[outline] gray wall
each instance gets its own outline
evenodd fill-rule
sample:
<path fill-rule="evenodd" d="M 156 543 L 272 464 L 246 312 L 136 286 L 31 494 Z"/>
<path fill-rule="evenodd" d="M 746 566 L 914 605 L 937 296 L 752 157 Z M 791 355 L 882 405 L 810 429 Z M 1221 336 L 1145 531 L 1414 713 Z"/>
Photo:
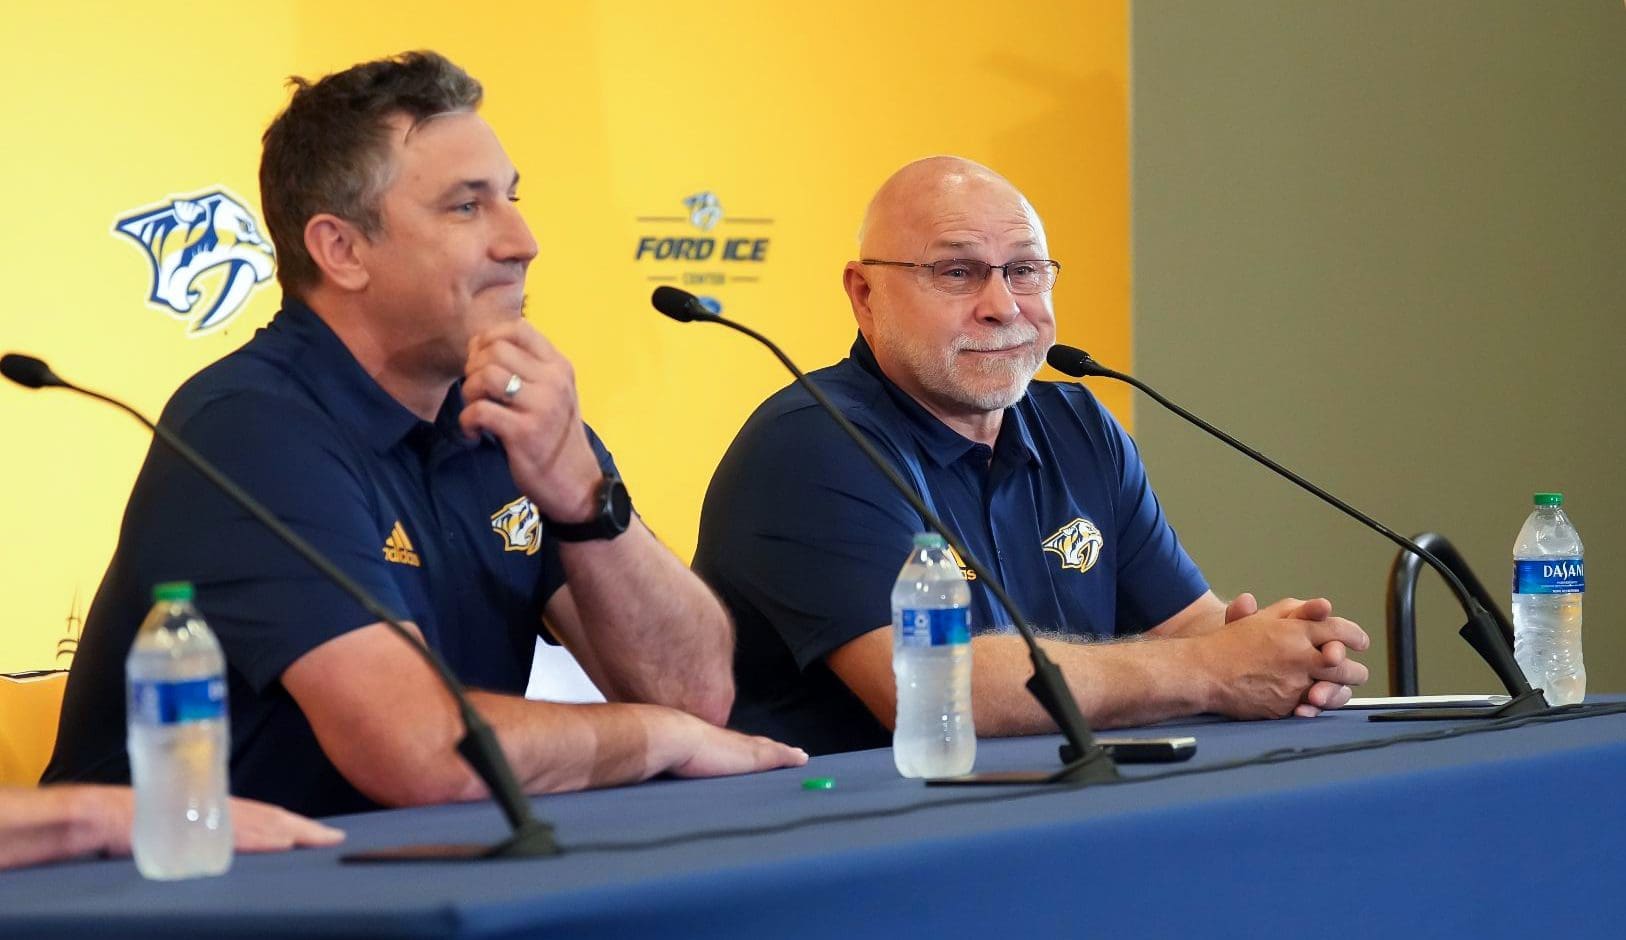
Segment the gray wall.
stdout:
<path fill-rule="evenodd" d="M 1132 10 L 1135 369 L 1169 396 L 1406 534 L 1433 529 L 1449 536 L 1505 606 L 1511 546 L 1534 490 L 1561 489 L 1588 549 L 1585 647 L 1590 691 L 1626 692 L 1626 482 L 1619 469 L 1626 424 L 1619 388 L 1626 337 L 1626 11 L 1620 0 L 1540 3 L 1504 0 L 1178 3 L 1138 0 Z M 1373 694 L 1386 690 L 1382 586 L 1394 552 L 1387 542 L 1139 398 L 1136 431 L 1169 516 L 1220 593 L 1254 590 L 1263 597 L 1325 595 L 1373 634 Z M 1422 692 L 1492 690 L 1496 679 L 1454 633 L 1461 619 L 1442 586 L 1424 589 L 1419 657 Z"/>

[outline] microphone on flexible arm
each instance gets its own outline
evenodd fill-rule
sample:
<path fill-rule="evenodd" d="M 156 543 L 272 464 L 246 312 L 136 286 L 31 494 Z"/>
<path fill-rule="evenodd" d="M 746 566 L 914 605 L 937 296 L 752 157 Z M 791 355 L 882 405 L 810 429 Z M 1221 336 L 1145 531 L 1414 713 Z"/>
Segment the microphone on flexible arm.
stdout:
<path fill-rule="evenodd" d="M 1130 384 L 1170 411 L 1255 460 L 1425 561 L 1445 579 L 1468 618 L 1458 632 L 1495 672 L 1513 698 L 1498 708 L 1435 708 L 1373 713 L 1368 719 L 1376 721 L 1499 718 L 1535 713 L 1549 707 L 1541 689 L 1532 689 L 1516 661 L 1500 624 L 1451 569 L 1423 548 L 1168 399 L 1137 378 L 1102 365 L 1081 349 L 1057 344 L 1047 354 L 1048 365 L 1072 377 L 1098 376 Z"/>
<path fill-rule="evenodd" d="M 1040 646 L 1029 624 L 1000 583 L 911 488 L 886 459 L 774 342 L 749 327 L 730 321 L 707 309 L 695 295 L 672 286 L 659 286 L 653 291 L 652 304 L 661 313 L 680 322 L 702 321 L 720 324 L 748 336 L 767 347 L 917 512 L 931 529 L 937 531 L 995 596 L 1011 619 L 1028 647 L 1035 672 L 1025 685 L 1069 742 L 1060 749 L 1064 766 L 1058 771 L 974 774 L 926 782 L 963 784 L 1062 783 L 1078 784 L 1119 779 L 1115 761 L 1102 741 L 1096 741 L 1061 672 Z"/>
<path fill-rule="evenodd" d="M 6 378 L 29 389 L 35 389 L 54 386 L 67 387 L 67 383 L 61 379 L 41 360 L 33 357 L 12 353 L 0 357 L 0 373 Z"/>
<path fill-rule="evenodd" d="M 481 779 L 504 814 L 511 830 L 510 837 L 495 845 L 438 845 L 410 847 L 344 856 L 343 860 L 363 862 L 538 857 L 558 854 L 563 850 L 554 842 L 552 826 L 536 819 L 492 730 L 469 701 L 466 690 L 437 652 L 412 635 L 385 606 L 170 430 L 152 422 L 134 408 L 110 396 L 71 384 L 57 376 L 41 359 L 10 352 L 0 358 L 0 375 L 30 389 L 61 387 L 110 404 L 131 415 L 225 495 L 417 651 L 429 663 L 456 703 L 466 732 L 457 745 L 458 752 Z"/>

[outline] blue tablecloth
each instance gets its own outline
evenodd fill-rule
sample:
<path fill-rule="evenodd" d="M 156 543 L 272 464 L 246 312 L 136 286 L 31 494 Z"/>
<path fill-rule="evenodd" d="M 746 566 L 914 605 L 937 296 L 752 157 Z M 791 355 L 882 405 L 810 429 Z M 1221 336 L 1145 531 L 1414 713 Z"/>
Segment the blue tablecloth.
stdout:
<path fill-rule="evenodd" d="M 178 883 L 144 882 L 128 860 L 78 862 L 0 875 L 0 937 L 106 936 L 689 937 L 991 936 L 1020 929 L 1030 936 L 1624 936 L 1615 901 L 1626 863 L 1626 714 L 1600 716 L 1199 773 L 1187 772 L 1269 752 L 1441 731 L 1440 726 L 1368 723 L 1360 712 L 1257 723 L 1189 722 L 1156 730 L 1197 735 L 1200 753 L 1189 765 L 1124 767 L 1133 779 L 1180 770 L 1178 776 L 1082 789 L 935 789 L 897 778 L 886 750 L 822 757 L 803 769 L 707 781 L 658 781 L 630 788 L 539 798 L 535 810 L 554 822 L 567 854 L 544 860 L 373 866 L 340 865 L 340 852 L 419 842 L 496 841 L 505 827 L 490 803 L 383 812 L 337 820 L 350 834 L 343 849 L 240 857 L 225 877 Z M 978 770 L 1055 766 L 1056 737 L 979 742 Z M 799 784 L 811 775 L 835 777 L 832 791 L 806 791 Z"/>

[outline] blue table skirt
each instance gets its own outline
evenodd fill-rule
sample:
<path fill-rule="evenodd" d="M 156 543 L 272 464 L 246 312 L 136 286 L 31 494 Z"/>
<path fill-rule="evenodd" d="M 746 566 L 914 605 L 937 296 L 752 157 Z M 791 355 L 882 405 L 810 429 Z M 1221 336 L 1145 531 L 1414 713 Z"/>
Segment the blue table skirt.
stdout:
<path fill-rule="evenodd" d="M 416 937 L 700 937 L 994 936 L 1017 929 L 1034 936 L 1626 936 L 1615 900 L 1626 872 L 1626 715 L 1612 715 L 1079 790 L 929 788 L 897 777 L 887 750 L 824 757 L 802 769 L 706 781 L 663 780 L 622 789 L 538 798 L 535 812 L 553 822 L 567 854 L 546 860 L 341 866 L 340 853 L 420 842 L 498 841 L 505 832 L 500 814 L 488 803 L 382 812 L 336 819 L 350 837 L 341 849 L 239 857 L 225 877 L 178 883 L 147 883 L 128 860 L 86 861 L 0 875 L 0 938 L 295 936 Z M 1190 765 L 1124 767 L 1130 778 L 1213 765 L 1287 748 L 1308 748 L 1439 731 L 1438 725 L 1368 724 L 1361 712 L 1262 723 L 1190 722 L 1159 726 L 1157 734 L 1194 734 L 1200 751 Z M 978 770 L 1055 767 L 1057 737 L 980 741 Z M 811 775 L 835 777 L 832 791 L 804 791 L 799 783 Z"/>

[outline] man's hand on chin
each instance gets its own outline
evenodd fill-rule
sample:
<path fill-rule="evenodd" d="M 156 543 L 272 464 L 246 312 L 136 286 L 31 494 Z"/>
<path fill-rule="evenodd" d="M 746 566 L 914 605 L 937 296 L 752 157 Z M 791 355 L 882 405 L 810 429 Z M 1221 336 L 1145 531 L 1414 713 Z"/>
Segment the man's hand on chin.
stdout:
<path fill-rule="evenodd" d="M 581 522 L 591 516 L 602 470 L 589 444 L 581 416 L 571 363 L 527 321 L 519 319 L 488 328 L 471 338 L 463 388 L 465 405 L 459 420 L 464 432 L 471 437 L 487 431 L 502 441 L 515 482 L 545 518 L 559 522 Z"/>

